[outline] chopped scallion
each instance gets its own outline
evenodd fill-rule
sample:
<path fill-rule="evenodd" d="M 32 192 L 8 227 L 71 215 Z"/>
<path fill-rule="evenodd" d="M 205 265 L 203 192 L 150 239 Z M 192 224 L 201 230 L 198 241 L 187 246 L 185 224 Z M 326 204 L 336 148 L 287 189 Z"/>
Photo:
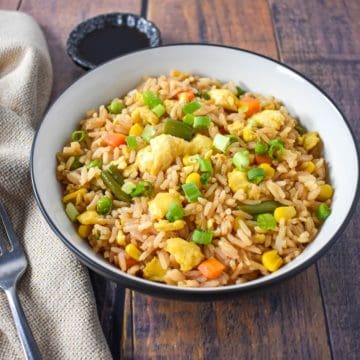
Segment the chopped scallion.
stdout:
<path fill-rule="evenodd" d="M 184 210 L 182 207 L 182 206 L 175 202 L 172 202 L 168 208 L 166 215 L 166 219 L 172 222 L 179 220 L 183 218 L 185 214 Z"/>
<path fill-rule="evenodd" d="M 65 212 L 69 219 L 74 223 L 79 215 L 79 213 L 77 209 L 73 203 L 69 202 L 66 206 L 65 208 Z"/>
<path fill-rule="evenodd" d="M 127 194 L 130 195 L 135 188 L 136 188 L 136 184 L 132 183 L 134 182 L 127 181 L 122 185 L 121 190 Z"/>
<path fill-rule="evenodd" d="M 102 166 L 102 160 L 100 159 L 95 159 L 91 161 L 90 161 L 86 167 L 88 171 L 91 168 L 96 167 L 101 168 Z"/>
<path fill-rule="evenodd" d="M 186 114 L 191 114 L 195 112 L 197 110 L 201 108 L 201 104 L 200 103 L 196 101 L 193 101 L 183 106 L 182 111 Z"/>
<path fill-rule="evenodd" d="M 266 175 L 265 171 L 261 168 L 251 168 L 247 173 L 248 180 L 256 184 L 258 184 L 264 179 Z"/>
<path fill-rule="evenodd" d="M 240 151 L 234 154 L 232 161 L 236 168 L 240 170 L 244 170 L 248 168 L 249 164 L 250 164 L 249 151 L 245 150 L 241 151 Z"/>
<path fill-rule="evenodd" d="M 79 161 L 79 156 L 75 156 L 74 160 L 70 167 L 71 172 L 72 171 L 77 169 L 83 166 L 84 164 Z"/>
<path fill-rule="evenodd" d="M 151 138 L 156 134 L 156 130 L 155 130 L 154 126 L 147 124 L 145 127 L 141 136 L 145 142 L 149 143 Z"/>
<path fill-rule="evenodd" d="M 164 105 L 160 104 L 157 105 L 151 109 L 154 114 L 155 112 L 155 115 L 159 118 L 164 114 L 166 110 L 165 109 Z"/>
<path fill-rule="evenodd" d="M 231 142 L 231 141 L 230 137 L 219 134 L 216 134 L 215 138 L 214 136 L 213 144 L 215 148 L 222 152 L 225 152 L 230 144 Z"/>
<path fill-rule="evenodd" d="M 175 136 L 183 139 L 189 141 L 192 139 L 193 135 L 193 129 L 189 124 L 183 123 L 185 122 L 169 119 L 165 122 L 164 131 L 164 133 L 167 134 Z"/>
<path fill-rule="evenodd" d="M 194 119 L 193 127 L 196 128 L 209 128 L 211 121 L 211 119 L 207 116 L 196 116 Z"/>
<path fill-rule="evenodd" d="M 183 190 L 188 200 L 191 202 L 197 201 L 198 198 L 201 197 L 201 193 L 196 184 L 192 182 L 188 182 L 190 183 L 183 184 L 182 187 Z"/>
<path fill-rule="evenodd" d="M 137 141 L 135 136 L 127 136 L 126 138 L 126 142 L 128 146 L 128 148 L 132 150 L 136 150 L 137 148 Z"/>
<path fill-rule="evenodd" d="M 258 142 L 257 142 L 255 146 L 255 153 L 259 155 L 263 155 L 267 153 L 268 149 L 268 145 L 266 143 Z"/>
<path fill-rule="evenodd" d="M 185 123 L 190 125 L 193 126 L 194 122 L 194 115 L 192 114 L 186 114 L 183 119 L 183 120 Z"/>
<path fill-rule="evenodd" d="M 72 132 L 71 137 L 72 141 L 79 142 L 81 142 L 85 140 L 86 136 L 86 132 L 82 130 L 77 130 Z"/>
<path fill-rule="evenodd" d="M 277 159 L 280 156 L 284 149 L 284 142 L 280 139 L 273 139 L 275 140 L 271 140 L 269 144 L 270 146 L 268 152 L 269 156 L 273 159 Z"/>
<path fill-rule="evenodd" d="M 149 91 L 145 91 L 143 94 L 143 100 L 145 105 L 149 106 L 150 109 L 152 109 L 156 107 L 157 105 L 162 104 L 162 102 L 155 92 Z"/>
<path fill-rule="evenodd" d="M 199 162 L 199 167 L 201 172 L 207 172 L 212 173 L 213 171 L 213 169 L 212 164 L 210 159 L 205 159 L 201 158 L 197 161 Z"/>
<path fill-rule="evenodd" d="M 211 243 L 212 242 L 213 234 L 211 231 L 206 231 L 197 229 L 193 231 L 192 237 L 192 241 L 198 244 L 207 245 Z"/>
<path fill-rule="evenodd" d="M 139 181 L 141 182 L 137 183 L 135 189 L 133 189 L 130 195 L 132 197 L 147 196 L 151 195 L 151 194 L 153 190 L 153 185 L 151 182 L 147 181 Z"/>
<path fill-rule="evenodd" d="M 200 180 L 201 184 L 206 185 L 209 181 L 212 175 L 208 172 L 205 172 L 200 175 Z"/>

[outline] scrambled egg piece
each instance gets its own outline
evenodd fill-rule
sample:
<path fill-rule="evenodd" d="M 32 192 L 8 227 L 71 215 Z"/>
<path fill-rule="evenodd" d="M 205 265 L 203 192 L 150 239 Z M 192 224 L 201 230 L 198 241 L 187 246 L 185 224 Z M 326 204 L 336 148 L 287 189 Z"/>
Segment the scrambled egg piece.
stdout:
<path fill-rule="evenodd" d="M 241 120 L 237 120 L 232 123 L 233 124 L 228 125 L 228 129 L 231 134 L 234 134 L 240 136 L 245 125 L 245 122 Z"/>
<path fill-rule="evenodd" d="M 284 116 L 280 111 L 276 110 L 265 110 L 255 114 L 248 119 L 248 124 L 252 127 L 270 127 L 279 130 L 282 125 L 284 124 L 285 118 Z"/>
<path fill-rule="evenodd" d="M 211 149 L 212 149 L 213 143 L 211 139 L 204 135 L 198 134 L 190 141 L 188 151 L 186 151 L 190 154 L 197 154 L 204 153 Z"/>
<path fill-rule="evenodd" d="M 160 231 L 158 232 L 163 231 L 165 232 L 170 231 L 177 231 L 183 229 L 186 224 L 187 223 L 183 220 L 177 220 L 173 222 L 170 222 L 166 220 L 159 220 L 159 222 L 155 223 L 154 226 L 155 230 Z"/>
<path fill-rule="evenodd" d="M 246 173 L 238 170 L 232 170 L 234 171 L 228 173 L 228 182 L 229 186 L 234 193 L 240 189 L 244 189 L 245 190 L 249 182 L 247 178 L 247 177 Z"/>
<path fill-rule="evenodd" d="M 188 271 L 192 269 L 201 262 L 204 257 L 199 246 L 192 242 L 189 242 L 181 238 L 172 238 L 167 240 L 166 250 L 175 257 L 175 260 L 179 263 L 181 271 Z"/>
<path fill-rule="evenodd" d="M 233 111 L 237 111 L 237 108 L 238 98 L 232 93 L 227 89 L 213 89 L 208 92 L 210 98 L 214 100 L 216 105 L 221 106 L 226 109 L 229 110 Z"/>
<path fill-rule="evenodd" d="M 136 123 L 143 122 L 141 123 L 146 124 L 148 123 L 152 125 L 154 125 L 158 123 L 159 122 L 159 118 L 146 106 L 136 107 L 135 109 L 131 114 L 131 119 Z"/>
<path fill-rule="evenodd" d="M 167 169 L 174 161 L 177 157 L 182 155 L 187 152 L 189 146 L 188 142 L 180 138 L 171 135 L 163 134 L 150 140 L 150 146 L 148 146 L 138 152 L 136 162 L 141 172 L 149 172 L 153 175 L 157 175 L 159 171 Z"/>
<path fill-rule="evenodd" d="M 161 192 L 156 195 L 154 199 L 149 202 L 149 210 L 153 219 L 160 219 L 164 218 L 167 212 L 170 205 L 175 202 L 179 205 L 181 205 L 181 199 L 179 194 L 175 191 L 171 193 Z"/>
<path fill-rule="evenodd" d="M 163 278 L 166 272 L 162 267 L 158 258 L 154 257 L 151 261 L 147 263 L 143 270 L 144 277 L 147 279 L 154 281 L 163 281 Z"/>

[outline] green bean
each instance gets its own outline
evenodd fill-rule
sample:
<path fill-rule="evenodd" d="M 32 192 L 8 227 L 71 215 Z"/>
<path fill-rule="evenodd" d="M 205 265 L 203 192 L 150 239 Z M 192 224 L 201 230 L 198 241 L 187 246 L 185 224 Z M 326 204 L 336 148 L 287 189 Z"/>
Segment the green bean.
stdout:
<path fill-rule="evenodd" d="M 271 201 L 266 201 L 256 204 L 243 204 L 238 206 L 238 209 L 242 211 L 246 212 L 252 215 L 260 214 L 265 213 L 273 213 L 274 211 L 277 207 L 281 206 L 281 204 L 275 201 L 269 200 Z"/>
<path fill-rule="evenodd" d="M 131 201 L 131 197 L 124 192 L 121 188 L 121 184 L 118 182 L 116 180 L 112 175 L 109 170 L 106 170 L 101 173 L 101 177 L 106 187 L 108 187 L 114 195 L 116 199 L 122 201 L 126 202 L 130 202 Z"/>
<path fill-rule="evenodd" d="M 107 170 L 109 173 L 115 180 L 117 182 L 121 185 L 123 185 L 124 181 L 124 179 L 118 168 L 114 165 L 111 165 Z"/>

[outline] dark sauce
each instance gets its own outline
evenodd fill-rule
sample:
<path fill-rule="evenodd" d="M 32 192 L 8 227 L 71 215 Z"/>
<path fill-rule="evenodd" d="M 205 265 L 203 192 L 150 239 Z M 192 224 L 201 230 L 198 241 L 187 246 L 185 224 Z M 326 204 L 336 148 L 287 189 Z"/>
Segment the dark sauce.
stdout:
<path fill-rule="evenodd" d="M 147 36 L 136 28 L 134 28 L 123 25 L 124 26 L 109 26 L 95 30 L 84 37 L 79 44 L 79 55 L 86 59 L 88 61 L 96 65 L 101 64 L 109 60 L 124 54 L 140 49 L 148 47 L 150 45 L 150 41 Z"/>

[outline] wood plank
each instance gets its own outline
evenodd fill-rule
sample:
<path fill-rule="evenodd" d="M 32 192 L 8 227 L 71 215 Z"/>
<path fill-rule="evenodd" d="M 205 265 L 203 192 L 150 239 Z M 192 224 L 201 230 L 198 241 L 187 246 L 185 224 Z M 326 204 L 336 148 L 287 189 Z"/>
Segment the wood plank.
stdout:
<path fill-rule="evenodd" d="M 312 267 L 305 272 L 291 280 L 270 288 L 243 295 L 228 301 L 201 303 L 189 303 L 154 298 L 137 293 L 133 294 L 133 358 L 138 359 L 157 358 L 176 359 L 180 358 L 215 359 L 257 358 L 262 359 L 310 358 L 315 359 L 330 358 L 326 329 L 316 269 Z M 233 0 L 224 2 L 214 0 L 206 2 L 185 0 L 179 1 L 165 0 L 160 8 L 157 1 L 148 1 L 148 17 L 160 26 L 163 36 L 164 42 L 184 42 L 193 41 L 222 42 L 229 45 L 239 46 L 275 57 L 277 52 L 268 4 L 260 0 L 237 1 Z"/>
<path fill-rule="evenodd" d="M 65 0 L 61 1 L 51 0 L 23 0 L 21 4 L 20 10 L 30 14 L 39 22 L 45 34 L 48 44 L 53 65 L 54 73 L 54 82 L 52 96 L 53 100 L 76 79 L 85 72 L 75 65 L 66 53 L 66 43 L 68 35 L 77 24 L 84 20 L 101 14 L 113 12 L 125 12 L 140 13 L 141 7 L 141 0 L 108 0 L 86 1 L 79 1 Z"/>
<path fill-rule="evenodd" d="M 20 4 L 21 0 L 0 0 L 0 10 L 17 10 Z"/>
<path fill-rule="evenodd" d="M 360 78 L 360 3 L 356 1 L 342 1 L 338 0 L 297 2 L 281 0 L 272 2 L 272 7 L 276 32 L 278 38 L 281 58 L 314 80 L 328 92 L 343 110 L 356 134 L 358 139 L 360 135 L 360 125 L 358 119 L 360 108 L 358 97 Z M 359 206 L 345 232 L 334 246 L 318 263 L 321 284 L 333 353 L 335 359 L 356 359 L 360 351 L 359 332 L 360 310 L 360 264 L 356 257 L 359 248 L 358 235 L 360 231 L 360 211 Z"/>

